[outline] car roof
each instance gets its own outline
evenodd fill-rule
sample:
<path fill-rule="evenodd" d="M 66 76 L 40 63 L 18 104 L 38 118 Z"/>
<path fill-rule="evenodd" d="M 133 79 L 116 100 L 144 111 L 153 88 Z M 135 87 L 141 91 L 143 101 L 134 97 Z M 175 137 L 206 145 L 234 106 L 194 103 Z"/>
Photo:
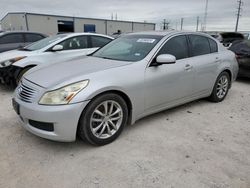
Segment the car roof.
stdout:
<path fill-rule="evenodd" d="M 172 30 L 167 30 L 163 31 L 146 31 L 142 32 L 130 33 L 126 35 L 149 35 L 162 36 L 162 37 L 174 35 L 181 34 L 193 34 L 198 35 L 205 36 L 209 38 L 212 38 L 213 39 L 210 35 L 202 32 L 185 31 Z"/>

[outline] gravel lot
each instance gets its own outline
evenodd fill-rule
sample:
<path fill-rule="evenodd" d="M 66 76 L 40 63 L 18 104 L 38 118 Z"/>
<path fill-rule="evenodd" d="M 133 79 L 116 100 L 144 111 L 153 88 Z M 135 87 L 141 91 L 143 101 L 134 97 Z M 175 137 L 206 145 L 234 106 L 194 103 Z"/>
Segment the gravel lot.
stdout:
<path fill-rule="evenodd" d="M 217 104 L 202 100 L 194 102 L 150 116 L 139 121 L 134 125 L 126 127 L 123 133 L 114 143 L 101 147 L 94 147 L 86 144 L 80 140 L 73 143 L 59 143 L 50 141 L 34 136 L 22 128 L 16 115 L 11 106 L 11 91 L 1 86 L 0 93 L 0 182 L 0 188 L 15 187 L 22 188 L 33 187 L 37 188 L 70 187 L 90 187 L 97 188 L 105 187 L 109 188 L 140 187 L 187 188 L 191 187 L 204 188 L 250 188 L 250 80 L 238 80 L 233 86 L 224 102 Z"/>

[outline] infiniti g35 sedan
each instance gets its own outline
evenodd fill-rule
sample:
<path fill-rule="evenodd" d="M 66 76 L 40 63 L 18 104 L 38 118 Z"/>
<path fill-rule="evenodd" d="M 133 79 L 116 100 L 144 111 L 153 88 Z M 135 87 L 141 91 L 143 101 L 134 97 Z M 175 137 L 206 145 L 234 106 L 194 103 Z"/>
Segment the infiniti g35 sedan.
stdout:
<path fill-rule="evenodd" d="M 111 41 L 114 38 L 104 35 L 97 34 L 91 33 L 72 33 L 68 34 L 62 34 L 49 37 L 32 44 L 20 49 L 6 52 L 0 54 L 0 80 L 7 85 L 14 85 L 19 82 L 23 74 L 32 68 L 39 66 L 49 66 L 53 63 L 56 63 L 70 60 L 72 58 L 78 57 L 92 53 L 100 47 L 102 47 Z"/>
<path fill-rule="evenodd" d="M 208 35 L 200 33 L 169 31 L 167 32 L 148 32 L 127 34 L 111 42 L 91 55 L 36 70 L 32 70 L 25 74 L 15 91 L 12 103 L 14 108 L 21 120 L 23 127 L 32 133 L 44 138 L 60 141 L 74 141 L 77 135 L 91 144 L 98 145 L 108 144 L 116 139 L 121 133 L 126 124 L 132 124 L 142 117 L 201 98 L 208 98 L 214 102 L 220 102 L 225 98 L 232 83 L 237 78 L 238 66 L 234 53 L 228 50 L 221 44 Z"/>

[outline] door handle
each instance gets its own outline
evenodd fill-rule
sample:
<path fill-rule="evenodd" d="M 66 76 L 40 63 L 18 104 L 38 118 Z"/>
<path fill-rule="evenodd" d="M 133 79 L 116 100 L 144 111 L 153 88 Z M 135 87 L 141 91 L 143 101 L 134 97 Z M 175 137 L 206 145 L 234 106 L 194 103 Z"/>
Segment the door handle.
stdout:
<path fill-rule="evenodd" d="M 186 71 L 192 69 L 194 67 L 189 64 L 186 64 L 184 68 Z"/>

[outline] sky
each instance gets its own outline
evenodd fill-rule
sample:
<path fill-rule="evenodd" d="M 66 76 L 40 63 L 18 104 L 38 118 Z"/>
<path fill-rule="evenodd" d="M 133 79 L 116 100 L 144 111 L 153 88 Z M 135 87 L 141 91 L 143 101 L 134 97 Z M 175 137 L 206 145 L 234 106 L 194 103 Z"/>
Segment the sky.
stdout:
<path fill-rule="evenodd" d="M 200 22 L 199 29 L 201 29 L 201 24 L 204 23 L 205 4 L 206 0 L 7 0 L 0 0 L 0 19 L 8 12 L 13 12 L 17 11 L 22 12 L 53 14 L 71 16 L 96 18 L 111 19 L 112 12 L 115 19 L 116 15 L 118 20 L 141 21 L 156 23 L 156 28 L 161 30 L 163 19 L 170 23 L 169 26 L 174 29 L 180 29 L 181 18 L 183 18 L 183 30 L 196 30 L 197 17 L 199 17 Z M 237 0 L 208 0 L 208 10 L 207 25 L 206 27 L 208 31 L 232 31 L 235 29 L 237 9 Z M 242 16 L 240 17 L 239 28 L 240 31 L 250 31 L 250 0 L 243 0 L 244 3 L 242 7 Z"/>

